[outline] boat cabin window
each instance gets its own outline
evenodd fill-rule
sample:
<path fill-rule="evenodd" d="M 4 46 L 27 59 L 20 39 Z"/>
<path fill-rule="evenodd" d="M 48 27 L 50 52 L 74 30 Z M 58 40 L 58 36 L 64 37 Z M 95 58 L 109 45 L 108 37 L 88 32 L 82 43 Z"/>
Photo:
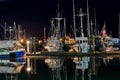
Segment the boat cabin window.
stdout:
<path fill-rule="evenodd" d="M 79 41 L 75 41 L 78 43 L 79 43 Z"/>
<path fill-rule="evenodd" d="M 85 43 L 85 40 L 83 40 L 83 43 Z"/>
<path fill-rule="evenodd" d="M 83 43 L 87 43 L 87 40 L 83 40 Z"/>
<path fill-rule="evenodd" d="M 82 43 L 81 39 L 80 42 L 81 43 Z"/>

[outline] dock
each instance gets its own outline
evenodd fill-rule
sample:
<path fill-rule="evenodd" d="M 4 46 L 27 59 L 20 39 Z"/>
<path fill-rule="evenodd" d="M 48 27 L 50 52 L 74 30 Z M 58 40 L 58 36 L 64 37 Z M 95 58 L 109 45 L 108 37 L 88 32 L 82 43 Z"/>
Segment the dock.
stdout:
<path fill-rule="evenodd" d="M 75 52 L 42 52 L 35 54 L 31 53 L 33 54 L 29 53 L 28 54 L 27 52 L 26 57 L 32 58 L 43 57 L 53 56 L 51 57 L 77 57 L 75 56 L 79 57 L 83 57 L 96 56 L 119 56 L 120 55 L 120 51 L 116 51 L 112 52 L 91 52 L 87 53 Z"/>

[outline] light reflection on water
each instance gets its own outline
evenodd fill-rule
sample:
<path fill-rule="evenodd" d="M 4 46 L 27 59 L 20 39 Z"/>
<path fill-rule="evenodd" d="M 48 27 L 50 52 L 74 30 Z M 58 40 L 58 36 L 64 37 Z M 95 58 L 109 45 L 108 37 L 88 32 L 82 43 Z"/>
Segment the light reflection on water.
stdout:
<path fill-rule="evenodd" d="M 1 76 L 2 80 L 111 80 L 115 79 L 116 80 L 120 80 L 120 58 L 118 56 L 112 57 L 114 56 L 106 56 L 98 57 L 100 56 L 94 57 L 95 56 L 89 57 L 55 57 L 51 57 L 49 56 L 45 58 L 29 58 L 25 59 L 21 58 L 18 59 L 6 60 L 4 63 L 9 62 L 19 63 L 24 62 L 24 67 L 22 67 L 21 72 L 16 74 L 11 74 L 13 75 L 6 73 L 0 73 L 0 78 Z M 4 60 L 1 60 L 2 64 L 3 62 L 2 61 Z M 16 78 L 13 78 L 14 77 Z"/>

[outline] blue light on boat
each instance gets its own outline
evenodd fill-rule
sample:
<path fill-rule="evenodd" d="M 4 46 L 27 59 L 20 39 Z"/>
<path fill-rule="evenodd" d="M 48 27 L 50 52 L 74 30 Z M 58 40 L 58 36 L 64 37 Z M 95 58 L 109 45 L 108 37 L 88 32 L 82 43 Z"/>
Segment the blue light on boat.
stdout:
<path fill-rule="evenodd" d="M 15 55 L 15 57 L 23 57 L 25 53 L 24 51 L 19 51 L 21 52 L 16 52 Z"/>
<path fill-rule="evenodd" d="M 17 52 L 11 52 L 10 54 L 10 58 L 13 58 L 24 57 L 25 52 L 24 51 L 21 51 Z"/>

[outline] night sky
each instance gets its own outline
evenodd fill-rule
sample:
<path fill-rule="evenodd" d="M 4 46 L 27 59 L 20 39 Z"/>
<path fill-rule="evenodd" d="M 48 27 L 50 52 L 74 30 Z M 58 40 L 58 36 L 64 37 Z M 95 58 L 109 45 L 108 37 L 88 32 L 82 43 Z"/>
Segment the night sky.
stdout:
<path fill-rule="evenodd" d="M 18 24 L 21 24 L 24 29 L 25 27 L 27 37 L 34 36 L 41 38 L 43 35 L 43 28 L 45 25 L 48 31 L 50 27 L 50 22 L 51 18 L 56 16 L 56 12 L 58 1 L 58 0 L 23 0 L 0 0 L 0 23 L 3 24 L 5 23 L 3 22 L 7 22 L 9 24 L 7 25 L 12 25 L 14 21 Z M 113 32 L 113 36 L 117 37 L 118 31 L 119 19 L 120 5 L 119 0 L 89 0 L 90 15 L 94 16 L 94 7 L 96 11 L 97 24 L 100 26 L 100 30 L 101 29 L 105 21 L 108 31 L 112 31 Z M 68 26 L 72 25 L 72 0 L 59 0 L 60 5 L 62 10 L 62 14 L 64 18 L 65 17 L 67 21 L 67 29 L 71 27 Z M 85 0 L 75 0 L 76 6 L 76 14 L 80 7 L 82 7 L 84 12 L 86 12 L 86 4 Z M 91 19 L 93 18 L 91 17 L 90 17 Z"/>

